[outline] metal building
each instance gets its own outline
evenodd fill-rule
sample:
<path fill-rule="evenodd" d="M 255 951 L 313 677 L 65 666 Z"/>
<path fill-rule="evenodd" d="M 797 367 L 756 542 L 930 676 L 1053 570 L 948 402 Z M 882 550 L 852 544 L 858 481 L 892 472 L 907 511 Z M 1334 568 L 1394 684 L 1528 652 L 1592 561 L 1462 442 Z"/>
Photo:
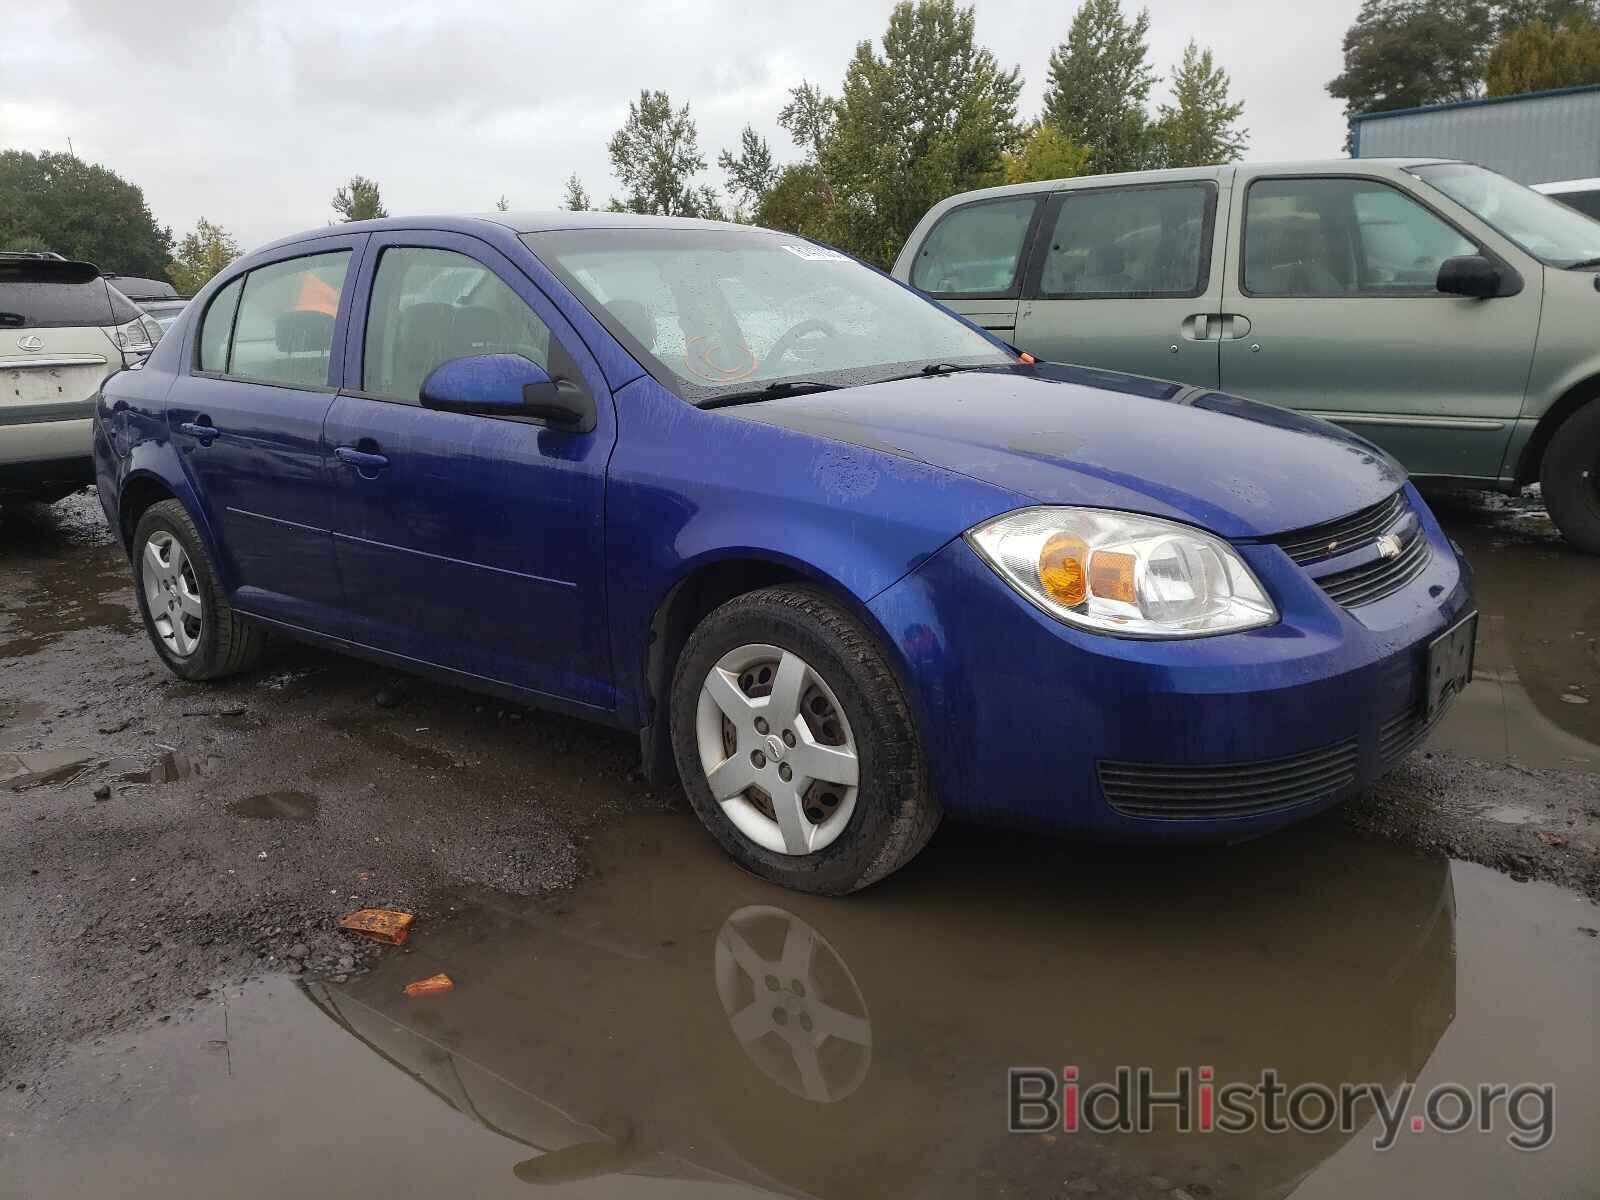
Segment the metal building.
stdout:
<path fill-rule="evenodd" d="M 1436 157 L 1473 161 L 1526 184 L 1600 176 L 1600 84 L 1360 115 L 1351 118 L 1353 157 Z"/>

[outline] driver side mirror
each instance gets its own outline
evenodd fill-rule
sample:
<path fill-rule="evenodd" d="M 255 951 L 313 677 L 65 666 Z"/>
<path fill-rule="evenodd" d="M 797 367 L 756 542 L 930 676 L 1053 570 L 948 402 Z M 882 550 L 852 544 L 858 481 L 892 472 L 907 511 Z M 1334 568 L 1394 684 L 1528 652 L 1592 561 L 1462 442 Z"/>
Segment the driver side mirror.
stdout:
<path fill-rule="evenodd" d="M 1468 255 L 1447 259 L 1441 263 L 1436 280 L 1436 289 L 1444 294 L 1483 299 L 1515 294 L 1521 290 L 1520 281 L 1515 274 L 1480 255 Z"/>
<path fill-rule="evenodd" d="M 596 427 L 597 411 L 594 399 L 585 386 L 563 378 L 552 378 L 546 370 L 519 354 L 485 354 L 454 358 L 435 367 L 422 384 L 418 398 L 425 409 L 484 416 L 523 417 L 563 432 L 588 433 Z"/>

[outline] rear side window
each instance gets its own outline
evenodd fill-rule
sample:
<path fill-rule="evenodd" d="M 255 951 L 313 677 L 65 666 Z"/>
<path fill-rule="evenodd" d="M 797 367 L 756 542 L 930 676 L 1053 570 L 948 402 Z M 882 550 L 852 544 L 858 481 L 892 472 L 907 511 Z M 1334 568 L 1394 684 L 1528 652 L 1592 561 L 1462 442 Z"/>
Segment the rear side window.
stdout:
<path fill-rule="evenodd" d="M 202 371 L 226 372 L 229 343 L 243 282 L 242 276 L 220 290 L 212 300 L 207 310 L 200 333 L 199 366 Z"/>
<path fill-rule="evenodd" d="M 1040 258 L 1038 293 L 1043 298 L 1147 298 L 1195 296 L 1204 292 L 1208 283 L 1215 191 L 1206 183 L 1191 184 L 1070 191 L 1062 194 Z"/>
<path fill-rule="evenodd" d="M 124 324 L 139 317 L 139 309 L 99 278 L 84 283 L 28 282 L 0 281 L 0 328 L 64 328 L 107 327 Z"/>
<path fill-rule="evenodd" d="M 1600 190 L 1595 191 L 1572 192 L 1552 194 L 1551 198 L 1587 216 L 1600 220 Z"/>
<path fill-rule="evenodd" d="M 1036 195 L 1009 199 L 980 202 L 954 209 L 941 218 L 926 238 L 911 269 L 911 283 L 919 289 L 938 296 L 1006 296 L 1016 294 L 1018 272 L 1026 236 L 1040 199 Z"/>
<path fill-rule="evenodd" d="M 1367 296 L 1433 294 L 1440 263 L 1448 258 L 1479 253 L 1476 244 L 1418 202 L 1393 187 L 1377 181 L 1351 178 L 1261 179 L 1250 185 L 1245 212 L 1243 287 L 1249 295 L 1269 297 Z"/>
<path fill-rule="evenodd" d="M 289 260 L 256 269 L 243 278 L 225 371 L 232 377 L 299 387 L 327 387 L 333 330 L 350 257 L 349 251 L 339 251 Z"/>
<path fill-rule="evenodd" d="M 439 365 L 454 358 L 487 354 L 518 354 L 549 370 L 550 330 L 509 286 L 480 262 L 457 252 L 430 248 L 397 247 L 385 250 L 380 260 L 370 302 L 363 357 L 362 391 L 415 402 L 425 379 Z"/>

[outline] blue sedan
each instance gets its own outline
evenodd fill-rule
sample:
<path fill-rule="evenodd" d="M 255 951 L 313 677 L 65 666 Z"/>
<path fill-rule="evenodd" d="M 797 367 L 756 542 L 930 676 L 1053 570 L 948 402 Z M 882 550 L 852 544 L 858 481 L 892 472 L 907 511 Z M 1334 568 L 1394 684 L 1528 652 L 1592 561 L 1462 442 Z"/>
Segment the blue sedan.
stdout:
<path fill-rule="evenodd" d="M 564 213 L 386 220 L 317 230 L 259 249 L 212 280 L 143 365 L 108 378 L 98 401 L 93 443 L 101 503 L 131 558 L 138 602 L 157 655 L 183 679 L 214 680 L 248 669 L 268 632 L 638 732 L 647 773 L 679 778 L 703 823 L 742 867 L 793 888 L 843 894 L 882 878 L 918 853 L 944 813 L 1121 839 L 1249 837 L 1318 811 L 1366 786 L 1417 744 L 1470 675 L 1474 625 L 1468 569 L 1396 463 L 1364 441 L 1315 420 L 1205 389 L 1037 361 L 849 256 L 793 235 L 711 222 Z"/>

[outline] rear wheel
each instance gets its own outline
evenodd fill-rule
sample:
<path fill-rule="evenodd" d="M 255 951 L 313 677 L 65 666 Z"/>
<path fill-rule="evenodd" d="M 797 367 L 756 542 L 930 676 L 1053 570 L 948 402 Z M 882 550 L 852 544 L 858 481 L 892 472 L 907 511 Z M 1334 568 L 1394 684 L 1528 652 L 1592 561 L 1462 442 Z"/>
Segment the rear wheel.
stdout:
<path fill-rule="evenodd" d="M 1553 520 L 1570 543 L 1589 553 L 1600 554 L 1600 399 L 1590 401 L 1566 419 L 1556 430 L 1543 455 L 1540 479 L 1544 502 Z"/>
<path fill-rule="evenodd" d="M 213 563 L 188 512 L 178 500 L 167 500 L 151 506 L 139 520 L 132 544 L 137 600 L 152 644 L 168 668 L 185 680 L 217 680 L 247 670 L 259 657 L 263 638 L 260 630 L 233 611 L 222 592 Z"/>
<path fill-rule="evenodd" d="M 919 735 L 902 691 L 877 645 L 862 625 L 812 588 L 782 586 L 740 596 L 712 612 L 693 633 L 679 658 L 672 691 L 672 739 L 679 772 L 696 813 L 733 858 L 753 873 L 798 890 L 840 895 L 867 886 L 901 866 L 921 849 L 938 824 L 939 811 L 928 784 Z"/>

